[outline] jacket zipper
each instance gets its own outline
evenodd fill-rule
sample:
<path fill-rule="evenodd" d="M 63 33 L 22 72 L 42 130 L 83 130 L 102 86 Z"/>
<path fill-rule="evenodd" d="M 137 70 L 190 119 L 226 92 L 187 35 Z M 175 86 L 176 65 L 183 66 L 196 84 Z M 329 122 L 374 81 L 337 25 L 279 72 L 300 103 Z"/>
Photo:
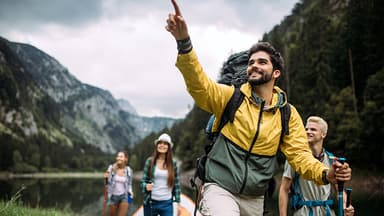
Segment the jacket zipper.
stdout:
<path fill-rule="evenodd" d="M 245 170 L 244 179 L 239 193 L 241 194 L 243 191 L 245 187 L 247 181 L 248 173 L 248 168 L 247 163 L 251 153 L 254 145 L 255 145 L 256 140 L 259 134 L 259 132 L 262 116 L 263 109 L 265 102 L 264 100 L 261 104 L 260 109 L 259 117 L 256 130 L 255 135 L 253 138 L 251 145 L 245 157 L 244 163 L 245 165 Z"/>

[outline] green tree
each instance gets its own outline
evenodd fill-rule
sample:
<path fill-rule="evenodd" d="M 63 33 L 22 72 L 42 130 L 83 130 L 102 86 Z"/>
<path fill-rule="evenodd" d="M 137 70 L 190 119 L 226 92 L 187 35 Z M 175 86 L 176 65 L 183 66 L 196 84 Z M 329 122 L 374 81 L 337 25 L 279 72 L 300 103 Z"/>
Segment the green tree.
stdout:
<path fill-rule="evenodd" d="M 129 161 L 129 165 L 131 168 L 134 167 L 138 167 L 138 160 L 137 155 L 132 155 L 131 153 Z"/>
<path fill-rule="evenodd" d="M 15 164 L 24 162 L 23 161 L 23 159 L 21 154 L 18 150 L 14 150 L 16 151 L 13 151 L 13 155 L 12 159 L 13 157 L 13 163 Z"/>
<path fill-rule="evenodd" d="M 368 79 L 366 88 L 364 94 L 365 101 L 364 102 L 364 108 L 361 115 L 363 124 L 362 131 L 362 139 L 363 141 L 360 147 L 359 152 L 365 152 L 361 156 L 366 162 L 368 164 L 373 165 L 375 169 L 384 166 L 384 148 L 382 144 L 382 140 L 384 139 L 384 129 L 382 126 L 382 122 L 384 122 L 384 96 L 382 93 L 384 90 L 384 68 L 383 68 Z"/>
<path fill-rule="evenodd" d="M 357 115 L 356 117 L 353 107 L 352 92 L 351 87 L 347 87 L 339 92 L 332 95 L 330 101 L 326 105 L 326 109 L 324 115 L 326 120 L 328 121 L 329 127 L 327 139 L 326 146 L 340 156 L 345 156 L 348 160 L 357 161 L 359 156 L 357 155 L 360 143 L 361 123 Z"/>

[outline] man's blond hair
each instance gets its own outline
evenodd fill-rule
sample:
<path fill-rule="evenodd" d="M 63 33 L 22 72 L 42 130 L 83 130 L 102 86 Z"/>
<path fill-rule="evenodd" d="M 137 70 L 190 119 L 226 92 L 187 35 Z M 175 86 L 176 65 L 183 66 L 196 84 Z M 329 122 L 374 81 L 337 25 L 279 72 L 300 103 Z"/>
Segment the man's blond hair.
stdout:
<path fill-rule="evenodd" d="M 317 116 L 310 116 L 307 120 L 307 125 L 310 122 L 318 123 L 321 127 L 322 132 L 325 134 L 327 134 L 328 126 L 327 122 L 322 118 Z"/>

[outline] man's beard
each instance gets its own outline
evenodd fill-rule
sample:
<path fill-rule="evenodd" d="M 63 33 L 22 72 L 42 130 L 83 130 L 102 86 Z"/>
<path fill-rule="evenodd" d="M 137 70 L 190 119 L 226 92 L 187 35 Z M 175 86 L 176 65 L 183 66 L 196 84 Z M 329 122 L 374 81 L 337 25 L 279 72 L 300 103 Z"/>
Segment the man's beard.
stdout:
<path fill-rule="evenodd" d="M 257 86 L 267 83 L 272 80 L 272 73 L 264 73 L 261 78 L 255 79 L 250 79 L 248 75 L 248 82 L 249 82 L 251 86 Z"/>

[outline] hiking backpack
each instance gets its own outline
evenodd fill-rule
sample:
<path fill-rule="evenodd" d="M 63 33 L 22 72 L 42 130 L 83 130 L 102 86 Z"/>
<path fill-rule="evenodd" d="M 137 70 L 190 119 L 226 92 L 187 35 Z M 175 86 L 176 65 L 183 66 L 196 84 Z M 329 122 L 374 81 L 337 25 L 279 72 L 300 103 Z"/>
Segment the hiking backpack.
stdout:
<path fill-rule="evenodd" d="M 299 190 L 299 174 L 295 172 L 294 178 L 293 178 L 290 190 L 289 205 L 291 209 L 295 211 L 303 207 L 304 205 L 310 207 L 309 210 L 309 215 L 311 216 L 313 215 L 313 211 L 311 207 L 318 206 L 324 206 L 326 209 L 326 216 L 330 216 L 330 208 L 329 206 L 334 204 L 334 200 L 333 199 L 321 200 L 305 200 Z M 331 159 L 334 155 L 324 149 L 325 154 L 327 154 L 329 160 L 329 164 L 333 164 L 333 159 Z"/>

